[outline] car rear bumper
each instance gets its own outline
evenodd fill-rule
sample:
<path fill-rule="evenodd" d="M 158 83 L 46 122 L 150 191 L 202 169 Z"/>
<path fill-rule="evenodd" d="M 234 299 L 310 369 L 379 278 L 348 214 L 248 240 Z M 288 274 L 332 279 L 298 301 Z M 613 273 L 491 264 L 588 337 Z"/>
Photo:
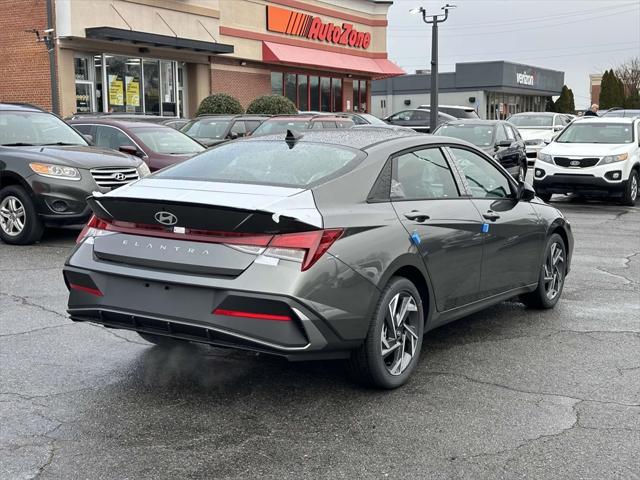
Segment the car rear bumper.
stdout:
<path fill-rule="evenodd" d="M 361 343 L 368 326 L 366 302 L 350 302 L 355 306 L 348 312 L 340 302 L 338 292 L 331 296 L 329 286 L 320 298 L 314 296 L 319 288 L 306 289 L 303 297 L 295 286 L 300 279 L 285 268 L 272 268 L 272 277 L 267 283 L 256 271 L 269 266 L 253 265 L 241 275 L 232 279 L 160 271 L 122 265 L 93 258 L 91 245 L 85 243 L 77 249 L 64 267 L 64 279 L 70 290 L 68 312 L 72 320 L 92 322 L 111 327 L 150 333 L 214 345 L 256 351 L 283 356 L 291 360 L 305 360 L 347 358 L 351 350 Z M 365 294 L 372 298 L 380 294 L 374 285 L 334 258 L 323 258 L 326 267 L 316 264 L 324 280 L 329 273 L 350 278 L 352 295 Z M 245 278 L 259 279 L 260 289 Z"/>

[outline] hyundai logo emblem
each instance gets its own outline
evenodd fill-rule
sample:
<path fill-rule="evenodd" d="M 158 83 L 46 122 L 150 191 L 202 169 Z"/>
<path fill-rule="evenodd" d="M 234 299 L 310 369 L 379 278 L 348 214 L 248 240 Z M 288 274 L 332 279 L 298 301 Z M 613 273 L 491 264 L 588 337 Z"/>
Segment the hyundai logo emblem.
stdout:
<path fill-rule="evenodd" d="M 126 180 L 126 176 L 124 173 L 118 172 L 116 174 L 115 172 L 112 176 L 115 180 L 122 181 Z"/>
<path fill-rule="evenodd" d="M 573 166 L 580 166 L 581 162 L 578 160 L 574 160 L 570 162 L 570 165 Z"/>
<path fill-rule="evenodd" d="M 178 219 L 175 215 L 169 212 L 165 211 L 158 211 L 154 216 L 157 222 L 164 225 L 171 226 L 177 223 Z"/>

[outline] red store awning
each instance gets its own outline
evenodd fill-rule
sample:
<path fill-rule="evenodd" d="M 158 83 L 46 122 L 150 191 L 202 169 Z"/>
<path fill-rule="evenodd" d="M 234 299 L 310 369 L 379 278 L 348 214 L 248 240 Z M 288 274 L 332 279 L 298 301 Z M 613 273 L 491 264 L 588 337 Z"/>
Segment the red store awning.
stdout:
<path fill-rule="evenodd" d="M 263 41 L 263 61 L 271 63 L 290 64 L 330 70 L 338 70 L 365 74 L 375 78 L 382 78 L 403 75 L 404 71 L 387 59 L 377 59 L 313 49 Z"/>

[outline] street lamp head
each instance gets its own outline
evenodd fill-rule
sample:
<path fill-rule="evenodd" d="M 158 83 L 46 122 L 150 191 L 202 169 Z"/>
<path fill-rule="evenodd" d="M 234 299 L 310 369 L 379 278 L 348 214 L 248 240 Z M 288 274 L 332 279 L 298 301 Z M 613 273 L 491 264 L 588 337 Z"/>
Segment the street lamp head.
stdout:
<path fill-rule="evenodd" d="M 422 7 L 417 7 L 410 10 L 409 13 L 413 15 L 423 13 L 425 12 L 425 9 Z"/>
<path fill-rule="evenodd" d="M 445 10 L 457 8 L 457 5 L 453 4 L 448 4 L 448 3 L 440 9 Z"/>

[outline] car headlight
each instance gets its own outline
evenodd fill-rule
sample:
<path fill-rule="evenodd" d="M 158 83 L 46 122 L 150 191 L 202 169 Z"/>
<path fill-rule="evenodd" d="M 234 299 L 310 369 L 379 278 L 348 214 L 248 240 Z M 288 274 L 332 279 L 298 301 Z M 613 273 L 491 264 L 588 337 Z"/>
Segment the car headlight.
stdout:
<path fill-rule="evenodd" d="M 624 161 L 628 159 L 628 153 L 624 153 L 622 154 L 616 155 L 612 155 L 603 157 L 599 163 L 602 165 L 608 164 L 620 161 Z"/>
<path fill-rule="evenodd" d="M 543 162 L 553 164 L 553 160 L 551 155 L 545 153 L 539 152 L 537 154 L 537 159 Z"/>
<path fill-rule="evenodd" d="M 80 180 L 81 176 L 79 170 L 73 167 L 64 166 L 52 164 L 36 163 L 30 163 L 29 166 L 36 174 L 46 177 L 69 180 Z"/>
<path fill-rule="evenodd" d="M 138 171 L 140 178 L 144 177 L 150 174 L 151 173 L 149 168 L 147 164 L 143 162 L 142 162 L 140 166 L 138 167 Z"/>

